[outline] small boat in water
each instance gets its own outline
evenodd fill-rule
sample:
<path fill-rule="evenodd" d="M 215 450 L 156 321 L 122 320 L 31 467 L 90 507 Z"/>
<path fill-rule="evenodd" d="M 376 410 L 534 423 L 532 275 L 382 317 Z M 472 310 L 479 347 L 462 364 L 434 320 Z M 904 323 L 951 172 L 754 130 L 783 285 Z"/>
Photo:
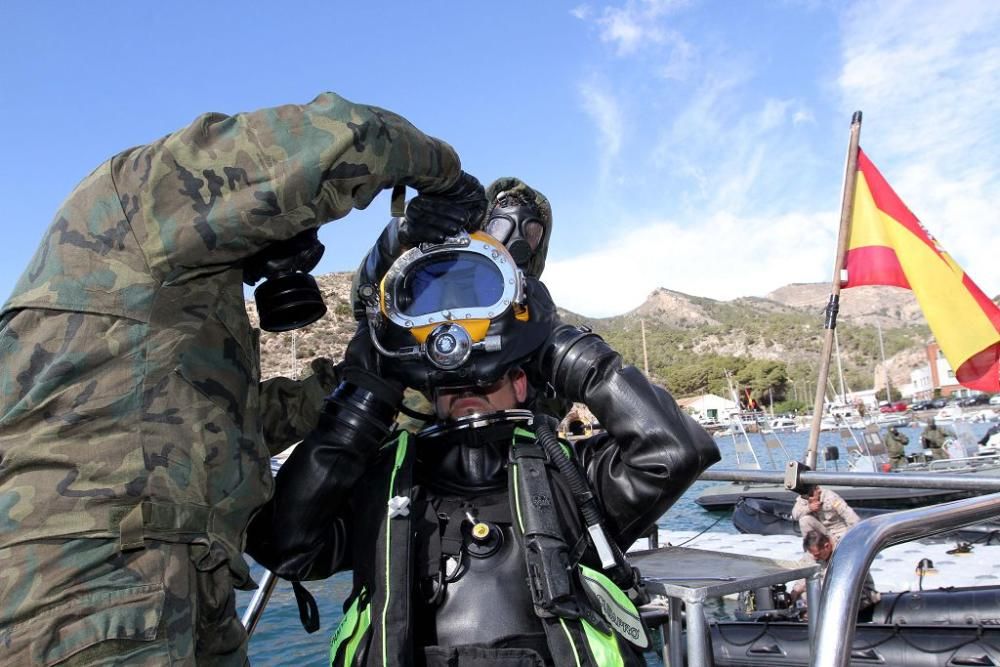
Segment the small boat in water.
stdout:
<path fill-rule="evenodd" d="M 779 417 L 771 420 L 768 425 L 769 430 L 773 432 L 793 432 L 797 430 L 798 426 L 797 422 L 794 419 L 785 417 Z"/>
<path fill-rule="evenodd" d="M 732 518 L 733 524 L 741 533 L 765 535 L 801 535 L 798 522 L 792 519 L 792 509 L 795 501 L 766 498 L 743 497 L 737 502 L 734 508 Z M 934 537 L 928 539 L 941 540 L 955 540 L 971 542 L 1000 543 L 1000 520 L 993 520 Z M 854 510 L 862 520 L 891 512 L 888 508 L 860 507 Z"/>

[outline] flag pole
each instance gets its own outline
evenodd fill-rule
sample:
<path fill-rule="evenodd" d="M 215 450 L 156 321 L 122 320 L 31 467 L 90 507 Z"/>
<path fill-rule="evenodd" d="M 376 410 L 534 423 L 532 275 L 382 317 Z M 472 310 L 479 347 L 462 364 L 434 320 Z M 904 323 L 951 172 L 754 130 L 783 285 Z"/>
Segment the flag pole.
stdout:
<path fill-rule="evenodd" d="M 825 333 L 812 420 L 805 463 L 808 468 L 815 470 L 821 422 L 823 415 L 825 399 L 825 391 L 828 380 L 842 281 L 842 276 L 850 233 L 856 180 L 858 150 L 862 116 L 862 111 L 856 111 L 853 115 L 850 130 L 850 135 L 843 186 L 839 235 L 830 296 L 826 307 L 824 328 Z"/>

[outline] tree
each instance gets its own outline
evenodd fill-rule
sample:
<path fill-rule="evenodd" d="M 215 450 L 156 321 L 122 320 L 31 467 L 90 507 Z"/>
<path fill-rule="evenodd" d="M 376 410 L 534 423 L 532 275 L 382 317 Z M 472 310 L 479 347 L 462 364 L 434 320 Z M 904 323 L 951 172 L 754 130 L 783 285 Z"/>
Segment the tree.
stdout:
<path fill-rule="evenodd" d="M 880 402 L 886 401 L 893 402 L 899 401 L 903 398 L 901 393 L 896 387 L 891 387 L 890 396 L 886 399 L 886 390 L 884 387 L 876 391 L 876 399 Z"/>

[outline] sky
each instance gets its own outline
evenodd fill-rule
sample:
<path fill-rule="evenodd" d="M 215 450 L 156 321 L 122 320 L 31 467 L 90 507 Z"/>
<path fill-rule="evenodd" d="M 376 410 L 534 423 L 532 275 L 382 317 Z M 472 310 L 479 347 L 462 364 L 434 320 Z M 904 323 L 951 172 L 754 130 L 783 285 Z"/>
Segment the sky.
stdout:
<path fill-rule="evenodd" d="M 324 90 L 395 111 L 456 148 L 466 169 L 486 183 L 500 176 L 518 176 L 550 197 L 555 225 L 544 278 L 558 305 L 595 318 L 627 312 L 659 287 L 719 299 L 763 295 L 787 283 L 830 281 L 851 112 L 864 111 L 861 145 L 910 209 L 988 295 L 1000 294 L 1000 46 L 1000 2 L 881 2 L 653 0 L 601 2 L 416 2 L 70 3 L 40 0 L 6 6 L 0 67 L 0 199 L 4 206 L 0 252 L 0 298 L 8 296 L 60 203 L 87 173 L 121 149 L 157 139 L 208 111 L 233 113 L 286 103 L 305 103 Z M 353 270 L 389 218 L 387 194 L 368 207 L 320 230 L 328 252 L 316 272 Z"/>

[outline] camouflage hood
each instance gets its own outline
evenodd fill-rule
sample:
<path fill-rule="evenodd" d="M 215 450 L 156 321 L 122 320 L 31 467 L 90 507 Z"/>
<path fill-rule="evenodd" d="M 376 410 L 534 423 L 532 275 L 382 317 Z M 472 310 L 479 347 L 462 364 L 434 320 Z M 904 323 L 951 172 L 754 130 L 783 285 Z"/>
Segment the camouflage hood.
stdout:
<path fill-rule="evenodd" d="M 486 220 L 488 220 L 493 209 L 496 205 L 497 195 L 504 192 L 515 195 L 525 203 L 538 209 L 539 217 L 544 227 L 544 235 L 526 271 L 532 277 L 539 278 L 544 269 L 548 246 L 552 228 L 552 213 L 549 201 L 543 194 L 529 186 L 519 179 L 512 177 L 501 177 L 492 182 L 486 190 L 486 197 L 488 204 Z"/>

